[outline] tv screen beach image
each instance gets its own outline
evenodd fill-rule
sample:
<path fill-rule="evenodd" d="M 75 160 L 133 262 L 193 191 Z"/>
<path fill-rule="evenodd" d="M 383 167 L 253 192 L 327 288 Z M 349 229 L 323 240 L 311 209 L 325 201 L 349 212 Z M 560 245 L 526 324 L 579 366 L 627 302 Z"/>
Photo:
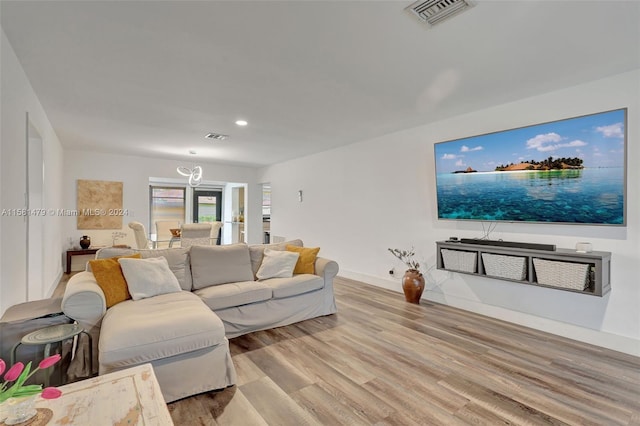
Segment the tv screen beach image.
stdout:
<path fill-rule="evenodd" d="M 625 225 L 625 177 L 626 109 L 610 111 L 434 144 L 435 151 L 438 218 L 467 220 L 618 225 Z"/>

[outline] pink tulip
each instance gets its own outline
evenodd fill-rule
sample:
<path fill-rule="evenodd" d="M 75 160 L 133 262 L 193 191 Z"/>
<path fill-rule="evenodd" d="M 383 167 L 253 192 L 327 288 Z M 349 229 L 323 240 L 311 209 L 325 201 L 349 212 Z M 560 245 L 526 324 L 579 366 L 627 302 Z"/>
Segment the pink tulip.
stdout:
<path fill-rule="evenodd" d="M 10 382 L 15 380 L 19 377 L 22 372 L 24 368 L 24 364 L 22 362 L 18 362 L 12 366 L 7 372 L 4 377 L 5 381 L 6 381 Z"/>
<path fill-rule="evenodd" d="M 61 396 L 62 392 L 58 389 L 54 387 L 47 387 L 42 391 L 41 396 L 42 398 L 47 399 L 55 399 Z"/>
<path fill-rule="evenodd" d="M 4 373 L 6 366 L 6 362 L 5 364 L 4 360 L 0 359 L 0 375 L 2 375 L 3 371 Z"/>
<path fill-rule="evenodd" d="M 45 359 L 40 362 L 38 368 L 43 369 L 44 369 L 48 368 L 56 363 L 61 359 L 61 355 L 57 354 L 56 354 Z"/>

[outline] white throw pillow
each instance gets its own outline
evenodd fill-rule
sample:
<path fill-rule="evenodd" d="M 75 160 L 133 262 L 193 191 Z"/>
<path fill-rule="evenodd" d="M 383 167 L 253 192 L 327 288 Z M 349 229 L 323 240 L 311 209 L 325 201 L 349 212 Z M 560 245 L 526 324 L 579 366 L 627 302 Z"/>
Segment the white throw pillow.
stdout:
<path fill-rule="evenodd" d="M 130 293 L 134 301 L 162 294 L 177 292 L 182 290 L 176 277 L 170 269 L 166 258 L 162 257 L 142 259 L 136 259 L 120 258 L 118 261 L 122 269 Z M 129 260 L 135 260 L 135 262 L 129 262 Z"/>
<path fill-rule="evenodd" d="M 293 276 L 293 272 L 299 256 L 299 253 L 293 252 L 265 249 L 262 263 L 256 275 L 259 280 L 263 280 L 271 278 L 289 278 Z"/>

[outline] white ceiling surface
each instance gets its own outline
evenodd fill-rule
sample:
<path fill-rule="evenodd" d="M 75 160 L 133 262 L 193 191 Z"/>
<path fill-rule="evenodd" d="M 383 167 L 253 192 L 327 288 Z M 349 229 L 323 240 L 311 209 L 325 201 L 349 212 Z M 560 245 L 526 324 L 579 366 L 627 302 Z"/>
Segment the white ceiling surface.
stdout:
<path fill-rule="evenodd" d="M 1 1 L 1 24 L 64 147 L 203 162 L 222 162 L 252 166 L 268 165 L 502 103 L 640 68 L 640 1 L 476 1 L 475 7 L 430 29 L 404 10 L 410 1 Z M 222 142 L 203 139 L 207 132 L 227 133 L 232 137 Z M 249 126 L 240 129 L 233 122 L 240 117 L 249 120 Z M 188 150 L 197 150 L 197 158 L 189 157 Z"/>

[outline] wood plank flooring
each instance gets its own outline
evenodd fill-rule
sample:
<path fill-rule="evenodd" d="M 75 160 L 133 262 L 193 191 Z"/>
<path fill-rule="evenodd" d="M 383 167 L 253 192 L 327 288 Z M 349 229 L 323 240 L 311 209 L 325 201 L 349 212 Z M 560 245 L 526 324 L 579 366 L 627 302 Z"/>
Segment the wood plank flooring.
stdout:
<path fill-rule="evenodd" d="M 238 385 L 222 391 L 206 393 L 168 404 L 171 415 L 176 425 L 482 425 L 640 425 L 640 358 L 578 342 L 438 304 L 423 302 L 419 306 L 406 303 L 402 294 L 337 277 L 335 284 L 338 313 L 292 325 L 238 337 L 230 341 L 233 360 L 238 374 Z"/>

